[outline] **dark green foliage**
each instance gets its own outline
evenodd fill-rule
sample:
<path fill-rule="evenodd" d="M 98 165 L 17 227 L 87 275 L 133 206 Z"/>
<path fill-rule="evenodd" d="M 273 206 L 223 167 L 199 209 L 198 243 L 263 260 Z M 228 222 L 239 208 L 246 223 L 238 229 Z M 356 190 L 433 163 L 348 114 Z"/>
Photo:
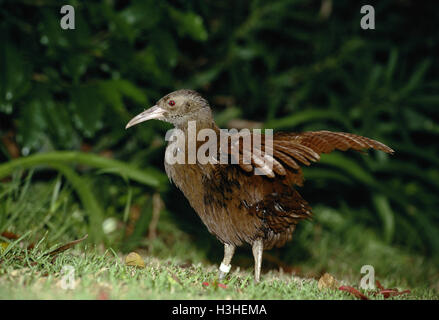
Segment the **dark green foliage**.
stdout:
<path fill-rule="evenodd" d="M 305 1 L 301 0 L 254 1 L 69 1 L 76 9 L 76 30 L 62 30 L 59 25 L 61 4 L 57 1 L 0 0 L 0 136 L 11 134 L 22 155 L 59 150 L 82 150 L 106 154 L 142 168 L 162 168 L 166 125 L 154 122 L 125 131 L 124 126 L 131 117 L 170 91 L 184 87 L 200 91 L 213 105 L 222 126 L 235 117 L 264 122 L 264 127 L 291 131 L 322 130 L 347 131 L 380 140 L 396 150 L 394 157 L 374 152 L 370 156 L 337 153 L 322 157 L 322 163 L 305 170 L 306 184 L 301 191 L 311 204 L 337 208 L 349 222 L 372 228 L 390 244 L 397 244 L 430 256 L 439 253 L 439 143 L 439 66 L 437 62 L 439 7 L 435 2 L 397 1 L 388 0 L 367 2 L 375 6 L 376 30 L 360 29 L 361 2 L 342 0 Z M 89 174 L 94 184 L 98 205 L 122 219 L 123 203 L 108 196 L 108 189 L 116 184 L 119 198 L 129 190 L 119 182 Z M 184 199 L 175 197 L 176 189 L 171 189 L 164 198 L 179 201 L 169 205 L 184 230 L 203 228 L 187 205 L 180 213 Z M 5 162 L 11 159 L 10 140 L 0 142 L 0 159 Z M 346 225 L 344 221 L 326 225 L 320 220 L 316 211 L 316 222 L 335 231 Z M 143 200 L 141 192 L 136 192 L 132 201 L 137 204 Z M 207 234 L 199 233 L 198 240 Z"/>

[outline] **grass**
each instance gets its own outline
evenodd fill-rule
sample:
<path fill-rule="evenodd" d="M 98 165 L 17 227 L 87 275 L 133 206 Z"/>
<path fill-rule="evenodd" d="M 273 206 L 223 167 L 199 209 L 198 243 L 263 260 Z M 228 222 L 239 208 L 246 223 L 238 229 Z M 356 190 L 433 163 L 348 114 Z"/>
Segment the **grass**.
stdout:
<path fill-rule="evenodd" d="M 326 257 L 322 254 L 328 249 L 323 245 L 315 248 L 313 254 L 322 255 L 322 260 L 312 258 L 295 266 L 302 269 L 297 275 L 280 269 L 265 269 L 260 284 L 255 284 L 253 280 L 253 270 L 245 264 L 238 254 L 237 261 L 225 282 L 226 288 L 215 286 L 218 265 L 211 263 L 194 251 L 194 243 L 184 242 L 169 251 L 176 250 L 171 257 L 169 252 L 163 251 L 164 244 L 161 239 L 152 240 L 149 250 L 139 250 L 145 262 L 145 268 L 127 266 L 124 261 L 124 254 L 100 247 L 92 247 L 88 244 L 79 244 L 74 248 L 61 253 L 54 258 L 44 254 L 52 250 L 60 244 L 49 245 L 48 241 L 43 239 L 31 250 L 25 250 L 29 233 L 20 240 L 11 243 L 7 253 L 4 248 L 0 260 L 0 299 L 355 299 L 350 294 L 337 290 L 328 289 L 318 290 L 318 278 L 312 273 L 324 266 L 328 272 L 336 277 L 340 285 L 347 285 L 357 287 L 361 276 L 356 266 L 363 263 L 358 254 L 345 250 L 336 253 L 337 247 L 330 249 Z M 367 258 L 370 248 L 364 248 L 365 260 L 372 262 L 376 269 L 376 276 L 386 288 L 411 289 L 411 294 L 390 299 L 438 299 L 437 288 L 437 276 L 434 265 L 418 257 L 413 257 L 386 249 L 389 259 L 380 262 L 382 252 L 373 260 Z M 72 266 L 75 271 L 75 289 L 62 289 L 63 266 Z M 435 279 L 435 286 L 428 283 L 428 279 Z M 383 296 L 377 296 L 373 299 L 383 299 Z M 151 255 L 147 252 L 155 252 L 159 254 Z M 208 282 L 208 287 L 202 284 Z"/>
<path fill-rule="evenodd" d="M 188 264 L 178 258 L 162 259 L 146 257 L 146 266 L 142 269 L 125 265 L 122 258 L 111 250 L 101 253 L 96 249 L 75 250 L 71 252 L 61 253 L 53 263 L 49 256 L 42 256 L 41 252 L 27 252 L 18 248 L 11 251 L 2 260 L 0 267 L 0 299 L 354 299 L 350 294 L 337 290 L 327 289 L 319 290 L 317 280 L 303 278 L 276 271 L 271 271 L 263 275 L 263 281 L 258 284 L 254 283 L 251 270 L 234 270 L 225 282 L 226 288 L 213 285 L 217 275 L 217 266 L 200 263 Z M 75 267 L 75 289 L 62 289 L 62 268 L 67 265 Z M 391 298 L 394 299 L 435 299 L 439 298 L 430 290 L 415 289 L 410 295 Z M 209 282 L 210 286 L 205 286 L 202 282 Z M 375 299 L 384 299 L 381 295 Z"/>
<path fill-rule="evenodd" d="M 314 206 L 315 220 L 299 224 L 291 243 L 282 249 L 264 252 L 262 283 L 253 283 L 253 261 L 249 248 L 239 248 L 232 262 L 233 266 L 224 288 L 215 285 L 218 265 L 222 257 L 221 246 L 210 236 L 199 236 L 190 234 L 176 222 L 176 217 L 165 210 L 161 213 L 155 239 L 146 237 L 147 224 L 137 241 L 126 248 L 124 213 L 113 215 L 114 208 L 106 208 L 106 219 L 116 220 L 116 228 L 105 232 L 109 243 L 96 245 L 90 237 L 69 250 L 50 257 L 47 253 L 63 244 L 79 238 L 89 231 L 86 214 L 72 195 L 71 187 L 58 176 L 50 183 L 33 181 L 31 173 L 24 180 L 19 173 L 0 185 L 0 232 L 9 231 L 22 236 L 15 240 L 0 236 L 0 299 L 348 299 L 356 299 L 351 295 L 343 291 L 329 289 L 319 290 L 318 279 L 326 272 L 334 276 L 340 284 L 358 288 L 362 275 L 359 271 L 363 265 L 374 265 L 376 278 L 387 288 L 410 289 L 410 294 L 390 299 L 439 299 L 439 278 L 436 259 L 391 244 L 373 229 L 356 221 L 356 215 L 323 206 Z M 66 290 L 61 287 L 63 266 L 74 266 L 76 282 L 75 288 Z M 125 265 L 124 258 L 129 251 L 135 251 L 140 253 L 145 262 L 145 269 Z M 378 295 L 373 299 L 384 299 Z"/>

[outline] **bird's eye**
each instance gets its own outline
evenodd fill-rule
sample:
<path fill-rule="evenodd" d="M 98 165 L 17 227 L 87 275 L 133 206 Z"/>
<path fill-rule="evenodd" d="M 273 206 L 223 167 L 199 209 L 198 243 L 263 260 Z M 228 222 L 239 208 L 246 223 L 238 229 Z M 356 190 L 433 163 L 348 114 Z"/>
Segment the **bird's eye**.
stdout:
<path fill-rule="evenodd" d="M 174 106 L 175 105 L 175 101 L 173 100 L 171 100 L 167 103 L 171 106 Z"/>

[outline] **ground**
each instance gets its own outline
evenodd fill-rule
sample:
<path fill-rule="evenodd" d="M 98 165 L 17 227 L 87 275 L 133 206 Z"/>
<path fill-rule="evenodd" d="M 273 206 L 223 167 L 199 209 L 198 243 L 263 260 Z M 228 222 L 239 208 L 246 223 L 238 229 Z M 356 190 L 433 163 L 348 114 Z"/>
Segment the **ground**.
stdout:
<path fill-rule="evenodd" d="M 7 255 L 2 257 L 0 264 L 0 299 L 356 299 L 352 294 L 335 289 L 318 289 L 318 279 L 301 277 L 278 270 L 272 270 L 263 274 L 261 283 L 254 284 L 252 269 L 233 268 L 227 280 L 219 285 L 215 282 L 217 275 L 217 265 L 210 265 L 202 263 L 188 263 L 177 258 L 163 259 L 152 257 L 141 257 L 145 262 L 145 268 L 125 265 L 124 257 L 111 250 L 99 253 L 100 249 L 73 249 L 58 254 L 55 258 L 38 251 L 31 252 L 18 248 L 10 250 Z M 411 293 L 389 299 L 438 299 L 438 295 L 431 289 L 419 287 L 411 288 Z M 74 281 L 63 280 L 63 266 L 72 266 L 74 270 Z M 358 286 L 358 284 L 342 279 L 339 284 Z M 385 299 L 382 295 L 373 296 L 364 291 L 371 299 Z M 386 288 L 392 281 L 381 279 Z M 402 291 L 408 287 L 398 288 Z"/>
<path fill-rule="evenodd" d="M 399 246 L 385 239 L 380 231 L 358 222 L 358 216 L 323 206 L 314 206 L 315 218 L 299 225 L 291 241 L 283 248 L 264 252 L 262 280 L 258 285 L 253 282 L 253 261 L 250 248 L 239 247 L 232 262 L 233 267 L 227 279 L 221 284 L 216 284 L 218 265 L 222 258 L 222 247 L 200 224 L 192 227 L 206 234 L 196 235 L 176 222 L 177 217 L 164 210 L 160 216 L 153 236 L 147 234 L 149 222 L 143 225 L 137 238 L 125 236 L 129 228 L 114 216 L 115 225 L 111 232 L 103 225 L 109 243 L 95 244 L 91 235 L 86 239 L 69 247 L 72 240 L 82 238 L 88 231 L 84 211 L 73 202 L 70 206 L 71 192 L 60 190 L 58 182 L 53 188 L 28 183 L 24 186 L 6 189 L 7 195 L 0 204 L 0 299 L 265 299 L 357 299 L 353 294 L 339 290 L 339 286 L 350 286 L 358 289 L 362 275 L 360 271 L 363 265 L 370 265 L 374 267 L 376 279 L 386 288 L 395 288 L 401 291 L 410 289 L 410 293 L 388 299 L 438 299 L 439 285 L 438 261 L 435 257 Z M 319 289 L 317 280 L 327 272 L 339 282 L 331 289 L 327 288 Z M 138 252 L 145 264 L 144 268 L 126 265 L 125 258 L 129 252 Z M 63 269 L 66 265 L 74 268 L 74 288 L 65 285 Z M 384 299 L 383 295 L 374 295 L 370 292 L 363 291 L 370 299 Z M 55 250 L 61 247 L 65 249 L 67 244 L 68 250 Z M 372 216 L 371 211 L 363 214 Z M 137 227 L 143 222 L 138 219 Z"/>

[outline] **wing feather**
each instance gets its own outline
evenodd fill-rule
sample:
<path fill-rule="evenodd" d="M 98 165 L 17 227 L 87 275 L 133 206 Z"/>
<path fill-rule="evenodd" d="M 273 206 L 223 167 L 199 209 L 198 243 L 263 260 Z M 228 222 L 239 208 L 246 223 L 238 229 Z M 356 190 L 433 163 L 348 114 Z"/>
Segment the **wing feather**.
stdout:
<path fill-rule="evenodd" d="M 251 150 L 252 146 L 242 147 L 242 139 L 239 140 L 240 144 L 239 148 L 234 147 L 226 149 L 230 153 L 232 148 L 239 156 L 239 165 L 245 172 L 251 172 L 257 167 L 268 177 L 273 178 L 277 175 L 283 176 L 287 175 L 288 168 L 297 172 L 300 168 L 299 162 L 303 165 L 309 166 L 312 162 L 316 162 L 320 160 L 320 154 L 325 153 L 329 153 L 335 150 L 345 151 L 351 149 L 358 151 L 369 149 L 374 149 L 393 154 L 393 150 L 381 142 L 365 137 L 349 133 L 324 131 L 313 131 L 301 133 L 288 133 L 282 132 L 274 134 L 272 147 L 264 144 L 265 141 L 263 135 L 252 134 L 252 138 L 262 142 L 261 147 L 256 153 Z M 243 163 L 244 156 L 251 160 L 251 163 Z M 293 173 L 299 174 L 298 172 Z"/>

